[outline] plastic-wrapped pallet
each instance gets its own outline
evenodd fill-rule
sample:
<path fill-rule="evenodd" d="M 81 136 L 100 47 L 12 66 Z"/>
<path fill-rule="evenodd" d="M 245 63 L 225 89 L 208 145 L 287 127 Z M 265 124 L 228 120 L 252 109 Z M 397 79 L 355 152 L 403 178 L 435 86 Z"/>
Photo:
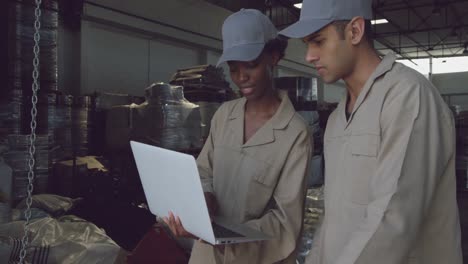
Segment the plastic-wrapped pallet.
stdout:
<path fill-rule="evenodd" d="M 138 141 L 159 146 L 164 148 L 182 151 L 201 148 L 202 144 L 201 127 L 201 120 L 199 106 L 186 100 L 181 86 L 172 86 L 168 84 L 160 83 L 155 83 L 145 90 L 146 101 L 139 105 L 134 104 L 114 107 L 107 112 L 106 125 L 106 144 L 109 149 L 115 150 L 129 147 L 127 142 L 132 139 Z"/>
<path fill-rule="evenodd" d="M 74 263 L 78 264 L 97 263 L 114 263 L 118 255 L 120 248 L 103 230 L 92 223 L 74 216 L 68 215 L 56 219 L 50 217 L 46 217 L 33 220 L 29 225 L 30 237 L 30 243 L 27 252 L 25 263 Z M 0 263 L 6 263 L 10 260 L 16 262 L 19 256 L 19 251 L 14 249 L 19 248 L 24 226 L 24 221 L 17 221 L 4 224 L 0 224 Z"/>
<path fill-rule="evenodd" d="M 158 83 L 150 86 L 145 91 L 147 101 L 137 109 L 144 124 L 151 124 L 150 126 L 161 130 L 160 138 L 152 138 L 155 142 L 159 141 L 159 145 L 164 148 L 176 150 L 187 150 L 197 148 L 201 148 L 202 144 L 201 135 L 201 120 L 199 106 L 190 102 L 185 99 L 182 86 L 172 86 L 168 84 Z"/>
<path fill-rule="evenodd" d="M 222 68 L 217 67 L 210 65 L 198 65 L 191 67 L 182 69 L 178 69 L 176 73 L 172 77 L 169 84 L 183 86 L 185 95 L 188 100 L 194 102 L 200 101 L 217 102 L 222 102 L 236 98 L 237 96 L 232 90 L 225 78 L 224 72 Z"/>
<path fill-rule="evenodd" d="M 12 78 L 16 79 L 14 89 L 18 89 L 23 91 L 25 96 L 29 96 L 31 93 L 33 62 L 34 29 L 35 9 L 34 1 L 30 0 L 22 1 L 9 1 L 8 5 L 10 16 L 13 20 L 11 29 L 15 29 L 12 33 L 13 37 L 9 39 L 9 45 L 13 51 L 11 59 Z M 58 73 L 57 62 L 58 11 L 58 5 L 57 1 L 51 0 L 52 1 L 43 2 L 41 6 L 40 53 L 40 84 L 41 90 L 57 90 Z"/>
<path fill-rule="evenodd" d="M 127 94 L 106 93 L 101 93 L 103 94 L 99 94 L 96 98 L 96 108 L 99 110 L 106 110 L 110 109 L 115 106 L 123 105 L 127 105 L 131 103 L 131 96 Z"/>
<path fill-rule="evenodd" d="M 0 213 L 0 224 L 4 223 L 9 221 L 10 217 L 11 208 L 12 194 L 12 171 L 11 167 L 6 164 L 0 155 Z M 1 155 L 1 150 L 0 154 Z"/>
<path fill-rule="evenodd" d="M 203 140 L 203 142 L 205 142 L 209 134 L 211 126 L 211 121 L 213 116 L 218 109 L 221 105 L 221 103 L 216 102 L 212 102 L 200 101 L 199 102 L 195 102 L 199 107 L 201 122 L 201 136 Z"/>
<path fill-rule="evenodd" d="M 5 161 L 12 169 L 12 202 L 14 203 L 23 198 L 26 197 L 28 181 L 29 139 L 29 135 L 9 135 L 8 137 L 9 151 L 3 154 Z M 48 185 L 48 179 L 49 157 L 48 151 L 49 143 L 49 135 L 38 135 L 36 138 L 36 156 L 35 154 L 36 161 L 35 170 L 34 193 L 43 193 L 47 191 Z"/>
<path fill-rule="evenodd" d="M 92 98 L 89 96 L 79 96 L 48 94 L 46 105 L 40 105 L 40 108 L 45 108 L 45 112 L 48 121 L 45 131 L 51 136 L 50 143 L 52 151 L 51 156 L 52 161 L 57 161 L 70 158 L 74 156 L 84 156 L 89 154 L 91 133 L 94 128 L 93 115 L 95 110 Z"/>
<path fill-rule="evenodd" d="M 5 7 L 9 9 L 9 17 L 12 23 L 9 29 L 8 47 L 11 52 L 9 52 L 8 94 L 5 95 L 11 97 L 7 100 L 12 108 L 10 119 L 14 123 L 9 123 L 10 129 L 9 134 L 28 134 L 30 130 L 30 119 L 32 87 L 33 78 L 32 77 L 34 52 L 33 54 L 34 38 L 34 21 L 35 3 L 31 0 L 25 0 L 21 1 L 7 1 Z M 38 104 L 47 104 L 47 97 L 45 93 L 49 91 L 56 91 L 58 82 L 57 51 L 58 19 L 58 3 L 54 0 L 41 3 L 40 51 L 39 80 L 40 89 L 38 93 Z M 43 134 L 47 133 L 47 125 L 48 119 L 47 108 L 42 107 L 38 107 L 37 124 L 36 133 Z"/>
<path fill-rule="evenodd" d="M 21 119 L 23 111 L 22 94 L 22 90 L 12 90 L 9 95 L 6 95 L 7 100 L 6 98 L 5 102 L 0 103 L 0 139 L 4 139 L 7 135 L 12 134 L 19 134 L 21 130 Z"/>

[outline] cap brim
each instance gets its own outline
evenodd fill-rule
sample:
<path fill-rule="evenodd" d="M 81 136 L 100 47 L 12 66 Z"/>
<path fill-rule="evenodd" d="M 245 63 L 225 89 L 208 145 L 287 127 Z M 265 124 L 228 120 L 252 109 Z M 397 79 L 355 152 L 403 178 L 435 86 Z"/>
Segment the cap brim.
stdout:
<path fill-rule="evenodd" d="M 288 27 L 279 32 L 280 35 L 283 35 L 290 38 L 303 38 L 311 34 L 315 33 L 324 27 L 332 22 L 333 22 L 333 20 L 327 19 L 326 20 L 320 19 L 302 19 L 304 20 L 300 20 Z"/>
<path fill-rule="evenodd" d="M 257 43 L 253 44 L 245 44 L 234 46 L 224 51 L 217 63 L 217 66 L 224 62 L 231 61 L 251 61 L 257 58 L 261 53 L 263 49 L 265 44 L 263 43 Z"/>

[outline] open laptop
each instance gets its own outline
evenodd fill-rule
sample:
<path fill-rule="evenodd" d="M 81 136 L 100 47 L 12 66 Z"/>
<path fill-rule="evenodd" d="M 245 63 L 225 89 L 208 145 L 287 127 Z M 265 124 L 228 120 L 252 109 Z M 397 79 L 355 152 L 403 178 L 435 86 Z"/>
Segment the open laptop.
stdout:
<path fill-rule="evenodd" d="M 263 233 L 250 228 L 245 225 L 231 223 L 226 219 L 217 217 L 211 220 L 208 211 L 197 167 L 196 162 L 193 156 L 157 147 L 133 141 L 130 142 L 146 198 L 151 212 L 155 215 L 161 217 L 168 216 L 169 211 L 180 217 L 182 224 L 187 231 L 207 242 L 214 245 L 257 241 L 271 238 Z"/>

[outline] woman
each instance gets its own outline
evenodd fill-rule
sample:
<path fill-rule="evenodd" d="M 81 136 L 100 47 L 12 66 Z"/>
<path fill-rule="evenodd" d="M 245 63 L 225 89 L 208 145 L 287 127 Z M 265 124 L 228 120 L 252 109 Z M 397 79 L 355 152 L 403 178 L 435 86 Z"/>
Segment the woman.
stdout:
<path fill-rule="evenodd" d="M 307 166 L 312 147 L 305 123 L 295 111 L 286 92 L 273 89 L 273 69 L 284 55 L 287 44 L 286 40 L 277 38 L 277 31 L 269 19 L 257 10 L 248 10 L 244 9 L 227 17 L 223 25 L 223 54 L 218 63 L 228 62 L 232 80 L 238 87 L 244 98 L 227 102 L 220 107 L 213 117 L 210 134 L 198 158 L 197 163 L 210 213 L 229 218 L 233 222 L 244 223 L 273 237 L 272 240 L 219 246 L 215 246 L 199 241 L 195 242 L 192 252 L 190 263 L 196 264 L 223 263 L 295 263 L 296 249 L 299 240 L 303 216 L 303 204 L 305 196 L 305 181 Z M 178 218 L 171 214 L 165 221 L 176 236 L 192 236 L 183 229 Z"/>

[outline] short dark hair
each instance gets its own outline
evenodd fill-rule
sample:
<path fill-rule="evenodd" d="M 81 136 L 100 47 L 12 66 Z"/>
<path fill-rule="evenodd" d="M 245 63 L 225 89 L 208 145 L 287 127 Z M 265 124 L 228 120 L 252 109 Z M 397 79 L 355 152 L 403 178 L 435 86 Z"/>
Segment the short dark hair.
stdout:
<path fill-rule="evenodd" d="M 271 54 L 277 51 L 280 57 L 278 58 L 281 59 L 285 56 L 285 51 L 288 45 L 288 41 L 286 37 L 280 35 L 274 39 L 269 40 L 265 45 L 263 51 Z"/>
<path fill-rule="evenodd" d="M 373 43 L 374 37 L 371 21 L 372 20 L 365 20 L 365 26 L 364 37 L 365 39 L 371 47 L 374 47 Z M 338 20 L 333 22 L 332 23 L 332 24 L 335 28 L 343 40 L 345 37 L 345 29 L 347 25 L 351 20 Z"/>

